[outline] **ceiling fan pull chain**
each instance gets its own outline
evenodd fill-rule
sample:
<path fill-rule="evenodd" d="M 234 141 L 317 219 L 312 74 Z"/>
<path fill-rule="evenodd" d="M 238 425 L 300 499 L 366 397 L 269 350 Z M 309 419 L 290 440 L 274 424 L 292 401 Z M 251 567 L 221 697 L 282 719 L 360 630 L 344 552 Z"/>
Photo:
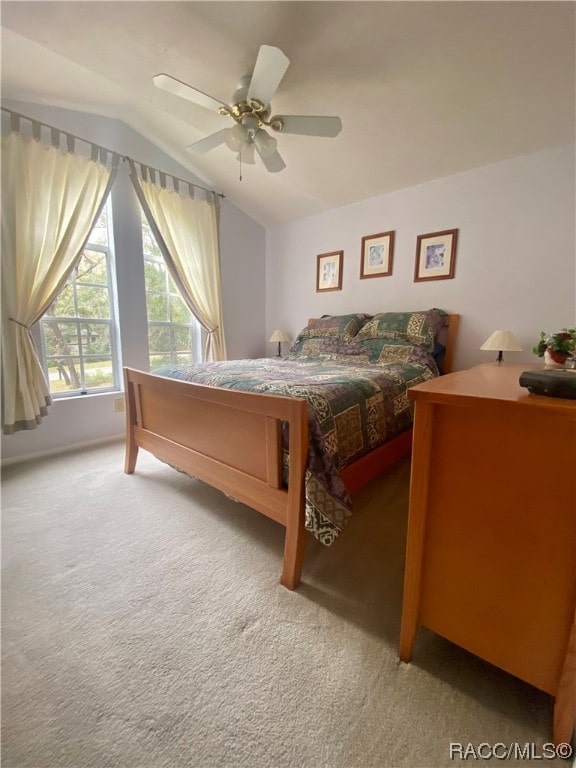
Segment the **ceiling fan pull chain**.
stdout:
<path fill-rule="evenodd" d="M 239 164 L 240 168 L 239 173 L 239 180 L 241 183 L 242 179 L 242 147 L 241 145 L 239 152 Z"/>

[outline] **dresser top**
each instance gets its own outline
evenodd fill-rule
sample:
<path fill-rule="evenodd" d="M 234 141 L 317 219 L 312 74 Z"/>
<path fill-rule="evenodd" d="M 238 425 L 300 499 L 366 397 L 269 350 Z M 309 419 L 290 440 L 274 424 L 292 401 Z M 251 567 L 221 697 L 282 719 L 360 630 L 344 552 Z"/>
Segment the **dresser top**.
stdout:
<path fill-rule="evenodd" d="M 498 363 L 494 362 L 480 365 L 472 368 L 438 377 L 408 389 L 408 397 L 413 400 L 440 403 L 462 403 L 463 399 L 469 398 L 475 401 L 488 401 L 509 403 L 543 409 L 562 410 L 576 419 L 576 400 L 565 399 L 531 394 L 527 388 L 520 386 L 519 379 L 522 372 L 530 370 L 545 370 L 542 365 Z M 566 375 L 576 375 L 576 371 L 571 371 Z"/>

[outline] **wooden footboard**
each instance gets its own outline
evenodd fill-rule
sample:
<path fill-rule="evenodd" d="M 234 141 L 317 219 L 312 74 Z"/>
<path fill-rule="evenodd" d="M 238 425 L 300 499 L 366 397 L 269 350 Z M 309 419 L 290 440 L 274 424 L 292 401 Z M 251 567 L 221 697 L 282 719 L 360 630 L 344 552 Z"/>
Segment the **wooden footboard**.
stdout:
<path fill-rule="evenodd" d="M 304 524 L 304 476 L 308 451 L 308 431 L 307 404 L 305 400 L 273 395 L 249 393 L 204 386 L 124 368 L 126 402 L 126 446 L 125 473 L 134 473 L 139 448 L 144 448 L 159 458 L 202 480 L 282 524 L 286 529 L 283 565 L 281 583 L 289 589 L 295 589 L 300 582 L 306 539 Z M 282 422 L 288 423 L 290 467 L 288 488 L 282 483 Z"/>

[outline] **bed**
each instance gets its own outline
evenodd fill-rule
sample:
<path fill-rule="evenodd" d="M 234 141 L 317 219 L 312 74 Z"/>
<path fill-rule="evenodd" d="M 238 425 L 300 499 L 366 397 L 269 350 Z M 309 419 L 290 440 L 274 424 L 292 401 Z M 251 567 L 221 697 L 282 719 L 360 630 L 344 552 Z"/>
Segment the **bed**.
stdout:
<path fill-rule="evenodd" d="M 151 373 L 125 368 L 126 426 L 125 473 L 134 473 L 140 447 L 177 469 L 203 481 L 282 524 L 286 528 L 281 583 L 290 590 L 300 583 L 308 530 L 326 546 L 334 542 L 352 515 L 352 497 L 361 487 L 411 450 L 412 406 L 406 394 L 408 388 L 451 369 L 459 316 L 434 309 L 422 312 L 353 314 L 312 319 L 301 331 L 287 357 L 229 361 L 174 367 L 168 366 Z"/>

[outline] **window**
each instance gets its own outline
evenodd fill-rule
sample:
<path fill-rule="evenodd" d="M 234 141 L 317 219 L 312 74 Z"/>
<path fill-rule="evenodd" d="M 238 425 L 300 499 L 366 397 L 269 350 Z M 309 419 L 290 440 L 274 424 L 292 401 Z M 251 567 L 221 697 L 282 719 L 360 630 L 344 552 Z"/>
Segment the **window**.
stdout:
<path fill-rule="evenodd" d="M 153 369 L 165 364 L 188 363 L 201 360 L 201 327 L 181 297 L 170 275 L 150 227 L 142 210 L 141 217 L 142 225 L 148 329 L 150 369 Z"/>
<path fill-rule="evenodd" d="M 110 205 L 108 201 L 95 225 L 80 260 L 58 296 L 40 321 L 42 360 L 52 394 L 56 396 L 66 394 L 87 394 L 119 388 L 118 366 L 116 351 L 115 315 L 112 286 L 112 272 L 110 240 Z"/>

